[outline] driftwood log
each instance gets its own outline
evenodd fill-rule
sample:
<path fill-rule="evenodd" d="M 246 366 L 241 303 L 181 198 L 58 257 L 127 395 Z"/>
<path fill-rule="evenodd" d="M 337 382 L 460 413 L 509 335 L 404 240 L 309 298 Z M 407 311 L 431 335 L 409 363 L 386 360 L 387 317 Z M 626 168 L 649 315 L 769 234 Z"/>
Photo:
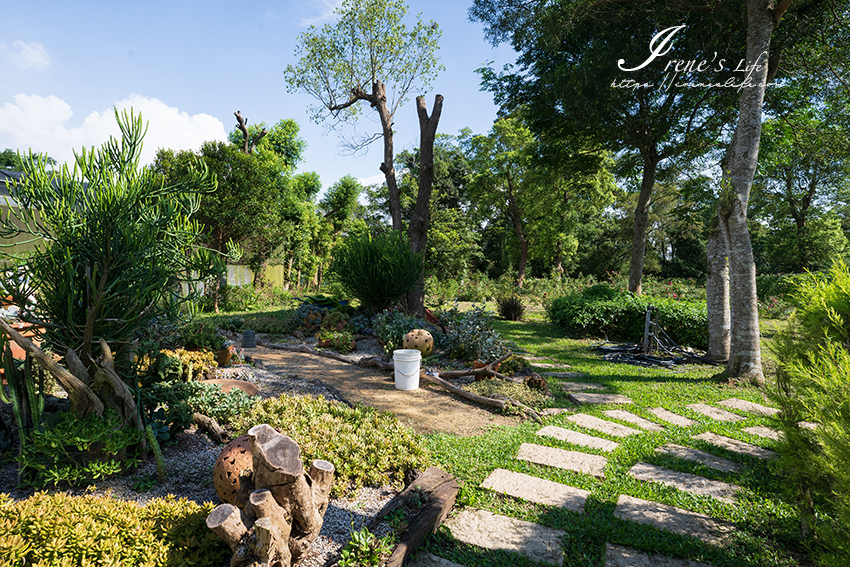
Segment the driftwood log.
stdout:
<path fill-rule="evenodd" d="M 251 441 L 253 469 L 240 477 L 241 494 L 237 494 L 236 504 L 221 504 L 212 511 L 206 521 L 208 527 L 225 540 L 233 552 L 232 566 L 256 564 L 272 567 L 288 567 L 298 561 L 319 534 L 327 507 L 334 476 L 334 464 L 320 460 L 313 461 L 309 472 L 304 471 L 299 446 L 290 438 L 279 433 L 270 426 L 263 423 L 247 431 Z"/>

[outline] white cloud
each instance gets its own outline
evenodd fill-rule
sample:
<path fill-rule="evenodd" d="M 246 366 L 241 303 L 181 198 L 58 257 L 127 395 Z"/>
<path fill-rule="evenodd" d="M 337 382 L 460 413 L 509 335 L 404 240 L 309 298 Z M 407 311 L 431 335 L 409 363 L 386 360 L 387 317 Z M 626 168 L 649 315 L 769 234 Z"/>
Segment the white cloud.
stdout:
<path fill-rule="evenodd" d="M 35 42 L 26 42 L 17 40 L 10 43 L 0 42 L 0 68 L 35 69 L 39 69 L 49 67 L 50 63 L 47 50 L 41 43 Z"/>
<path fill-rule="evenodd" d="M 365 178 L 358 178 L 357 181 L 364 187 L 368 187 L 374 185 L 379 185 L 383 184 L 386 180 L 385 174 L 381 173 Z"/>
<path fill-rule="evenodd" d="M 14 98 L 14 103 L 5 103 L 0 109 L 0 148 L 11 148 L 25 151 L 30 148 L 36 152 L 46 153 L 60 163 L 73 161 L 73 152 L 83 147 L 100 146 L 111 136 L 116 136 L 120 134 L 112 109 L 91 112 L 78 127 L 70 127 L 68 123 L 74 114 L 69 104 L 54 96 L 46 96 L 18 94 Z M 207 114 L 190 115 L 157 99 L 134 94 L 114 103 L 119 111 L 132 108 L 148 123 L 141 160 L 145 164 L 153 162 L 157 148 L 183 149 L 197 149 L 206 140 L 225 140 L 227 135 L 224 125 L 216 118 Z"/>
<path fill-rule="evenodd" d="M 299 23 L 303 27 L 307 27 L 321 23 L 332 18 L 334 10 L 342 4 L 342 0 L 311 0 L 309 3 L 311 11 L 318 11 L 318 15 L 308 18 L 301 19 Z"/>

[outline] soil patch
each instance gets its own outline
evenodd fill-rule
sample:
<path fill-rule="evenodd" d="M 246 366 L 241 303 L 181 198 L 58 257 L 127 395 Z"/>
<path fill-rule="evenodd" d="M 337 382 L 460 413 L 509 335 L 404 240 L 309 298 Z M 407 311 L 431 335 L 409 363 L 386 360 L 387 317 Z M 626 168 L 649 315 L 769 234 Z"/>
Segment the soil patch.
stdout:
<path fill-rule="evenodd" d="M 520 418 L 499 414 L 467 403 L 447 392 L 429 385 L 420 383 L 420 388 L 412 391 L 402 391 L 394 389 L 394 374 L 372 368 L 365 368 L 324 357 L 259 346 L 251 349 L 245 349 L 245 353 L 261 361 L 267 370 L 281 376 L 296 376 L 301 379 L 321 381 L 337 390 L 346 401 L 370 406 L 382 411 L 391 411 L 403 422 L 419 433 L 445 432 L 466 436 L 480 434 L 492 426 L 516 425 Z M 260 385 L 261 395 L 264 389 L 274 385 Z"/>

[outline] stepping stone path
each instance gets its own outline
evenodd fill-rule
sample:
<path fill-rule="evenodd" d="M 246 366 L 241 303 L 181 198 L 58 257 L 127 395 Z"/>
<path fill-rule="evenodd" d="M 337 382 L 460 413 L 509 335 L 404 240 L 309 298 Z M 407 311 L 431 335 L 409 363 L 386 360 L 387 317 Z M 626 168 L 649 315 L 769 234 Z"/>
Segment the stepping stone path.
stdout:
<path fill-rule="evenodd" d="M 420 550 L 416 553 L 415 557 L 408 565 L 408 567 L 465 567 L 459 564 L 426 552 Z"/>
<path fill-rule="evenodd" d="M 556 378 L 563 378 L 572 379 L 579 378 L 587 376 L 584 372 L 565 372 L 551 371 L 549 372 L 542 372 L 541 374 L 545 376 Z"/>
<path fill-rule="evenodd" d="M 734 422 L 746 419 L 736 414 L 705 404 L 699 403 L 694 404 L 689 404 L 685 407 L 695 412 L 718 421 L 729 422 Z"/>
<path fill-rule="evenodd" d="M 585 414 L 580 413 L 569 416 L 567 419 L 572 422 L 583 427 L 594 429 L 603 433 L 618 437 L 625 437 L 641 433 L 639 431 L 629 427 Z"/>
<path fill-rule="evenodd" d="M 689 427 L 696 423 L 692 420 L 659 407 L 649 409 L 648 411 L 660 419 L 667 422 L 680 427 Z"/>
<path fill-rule="evenodd" d="M 608 417 L 631 423 L 642 429 L 649 431 L 664 431 L 663 427 L 653 422 L 643 418 L 625 410 L 607 410 L 602 412 L 602 413 Z"/>
<path fill-rule="evenodd" d="M 561 507 L 579 513 L 583 512 L 584 507 L 589 491 L 532 476 L 503 469 L 496 469 L 482 482 L 481 487 L 540 504 Z"/>
<path fill-rule="evenodd" d="M 718 402 L 718 405 L 731 409 L 743 411 L 769 416 L 775 415 L 780 412 L 778 409 L 769 407 L 756 403 L 735 398 L 732 398 Z"/>
<path fill-rule="evenodd" d="M 627 473 L 639 480 L 652 481 L 667 485 L 689 493 L 711 497 L 731 503 L 738 488 L 734 485 L 705 478 L 697 475 L 675 471 L 658 466 L 638 461 Z"/>
<path fill-rule="evenodd" d="M 592 475 L 604 478 L 604 468 L 607 464 L 607 459 L 601 456 L 572 451 L 526 443 L 522 443 L 517 455 L 518 459 L 534 463 Z"/>
<path fill-rule="evenodd" d="M 742 431 L 754 435 L 762 437 L 771 439 L 775 441 L 779 441 L 783 436 L 782 432 L 774 430 L 770 428 L 763 426 L 755 426 L 753 427 L 743 428 Z"/>
<path fill-rule="evenodd" d="M 705 432 L 694 437 L 694 439 L 700 440 L 736 453 L 767 459 L 775 456 L 775 452 L 768 449 L 766 449 L 741 441 L 709 432 Z"/>
<path fill-rule="evenodd" d="M 554 363 L 532 362 L 531 365 L 532 367 L 541 368 L 569 368 L 572 367 L 568 364 Z"/>
<path fill-rule="evenodd" d="M 605 394 L 587 393 L 573 392 L 568 396 L 571 401 L 577 404 L 629 404 L 633 403 L 631 399 L 625 396 L 618 394 Z"/>
<path fill-rule="evenodd" d="M 542 357 L 531 355 L 526 355 L 522 357 L 527 361 L 534 362 L 548 361 L 552 359 L 546 357 Z"/>
<path fill-rule="evenodd" d="M 741 466 L 734 462 L 711 454 L 700 450 L 675 444 L 666 444 L 656 449 L 656 453 L 671 455 L 679 458 L 696 462 L 718 470 L 726 472 L 737 473 L 741 471 Z"/>
<path fill-rule="evenodd" d="M 606 554 L 605 567 L 714 567 L 705 563 L 667 557 L 659 555 L 648 555 L 629 548 L 610 544 L 606 544 Z"/>
<path fill-rule="evenodd" d="M 613 441 L 592 436 L 579 432 L 555 426 L 546 426 L 537 432 L 537 435 L 549 437 L 574 444 L 609 452 L 618 448 L 619 444 Z"/>
<path fill-rule="evenodd" d="M 595 390 L 597 391 L 606 389 L 603 385 L 596 383 L 565 382 L 560 384 L 561 389 L 567 393 L 580 392 L 587 390 Z M 556 374 L 554 373 L 546 373 L 549 375 Z M 560 374 L 569 374 L 567 373 L 557 373 Z"/>
<path fill-rule="evenodd" d="M 705 515 L 670 506 L 625 495 L 620 495 L 614 513 L 616 518 L 633 521 L 637 523 L 651 525 L 657 528 L 682 535 L 695 537 L 707 543 L 714 544 L 722 544 L 723 537 L 732 529 L 727 524 Z"/>
<path fill-rule="evenodd" d="M 467 508 L 445 522 L 454 537 L 463 542 L 488 549 L 518 552 L 535 561 L 562 566 L 564 557 L 560 540 L 567 534 L 563 531 L 541 526 L 537 524 L 494 514 L 485 510 L 475 510 Z"/>

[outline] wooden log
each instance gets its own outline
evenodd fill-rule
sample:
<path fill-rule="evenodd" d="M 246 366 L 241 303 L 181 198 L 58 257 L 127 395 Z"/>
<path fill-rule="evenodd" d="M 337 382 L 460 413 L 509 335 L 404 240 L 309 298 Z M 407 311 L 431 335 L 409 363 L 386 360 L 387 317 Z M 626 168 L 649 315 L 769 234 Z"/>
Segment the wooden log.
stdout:
<path fill-rule="evenodd" d="M 251 439 L 253 458 L 255 486 L 272 488 L 279 486 L 288 486 L 304 475 L 303 464 L 300 458 L 300 447 L 289 437 L 279 433 L 267 424 L 262 424 L 249 429 L 248 434 Z"/>
<path fill-rule="evenodd" d="M 291 563 L 291 553 L 287 544 L 286 538 L 281 533 L 278 525 L 274 523 L 272 518 L 264 517 L 257 520 L 254 525 L 254 554 L 260 561 L 260 565 L 266 565 L 270 567 L 290 567 Z"/>
<path fill-rule="evenodd" d="M 221 504 L 214 509 L 209 515 L 206 520 L 207 527 L 212 530 L 223 539 L 234 552 L 239 545 L 243 537 L 247 535 L 251 526 L 251 520 L 238 508 L 230 504 Z"/>
<path fill-rule="evenodd" d="M 309 475 L 312 481 L 312 490 L 313 502 L 320 516 L 324 517 L 329 501 L 329 497 L 333 483 L 335 468 L 333 464 L 324 460 L 314 460 L 311 464 Z"/>
<path fill-rule="evenodd" d="M 195 412 L 193 415 L 193 421 L 198 427 L 206 432 L 214 442 L 221 444 L 229 442 L 229 436 L 225 430 L 220 426 L 214 418 Z"/>
<path fill-rule="evenodd" d="M 420 372 L 420 379 L 433 383 L 449 391 L 469 400 L 485 406 L 495 407 L 503 411 L 510 406 L 514 406 L 520 409 L 530 417 L 538 422 L 542 422 L 542 419 L 538 412 L 516 400 L 503 395 L 503 399 L 498 399 L 481 396 L 467 391 L 444 380 L 438 375 L 429 374 L 422 370 Z"/>
<path fill-rule="evenodd" d="M 250 496 L 249 501 L 256 518 L 269 518 L 273 523 L 279 527 L 280 533 L 285 540 L 290 537 L 291 529 L 291 522 L 283 508 L 278 504 L 270 490 L 266 488 L 262 488 L 253 491 Z"/>
<path fill-rule="evenodd" d="M 399 541 L 390 557 L 383 565 L 387 567 L 401 567 L 425 538 L 434 533 L 444 520 L 454 504 L 460 487 L 456 480 L 449 474 L 436 467 L 430 467 L 402 492 L 392 499 L 370 523 L 370 529 L 374 530 L 382 519 L 393 510 L 406 506 L 410 509 L 410 501 L 416 491 L 425 495 L 425 502 L 418 510 L 412 509 L 413 516 L 408 518 L 408 528 L 400 537 Z"/>
<path fill-rule="evenodd" d="M 440 373 L 441 378 L 456 378 L 468 376 L 472 376 L 481 377 L 481 376 L 494 377 L 511 381 L 516 381 L 511 378 L 496 372 L 495 367 L 511 357 L 513 353 L 509 350 L 508 352 L 489 364 L 481 368 L 472 368 L 454 371 L 448 371 Z"/>

